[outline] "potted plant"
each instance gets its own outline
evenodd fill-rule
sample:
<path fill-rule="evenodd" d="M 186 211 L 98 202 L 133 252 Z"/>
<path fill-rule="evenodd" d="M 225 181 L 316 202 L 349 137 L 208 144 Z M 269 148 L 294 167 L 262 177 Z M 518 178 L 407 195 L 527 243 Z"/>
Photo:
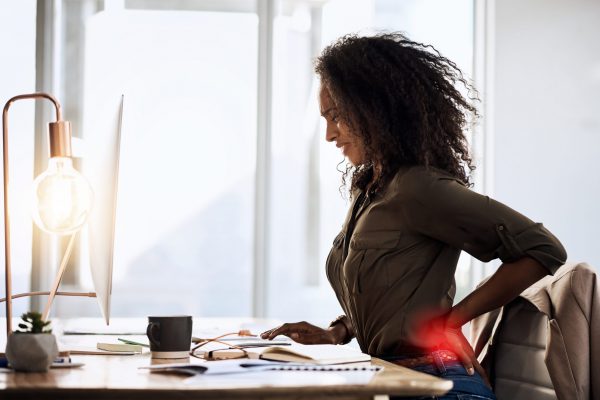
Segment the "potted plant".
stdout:
<path fill-rule="evenodd" d="M 19 371 L 34 372 L 46 372 L 55 359 L 58 355 L 58 349 L 55 337 L 51 332 L 50 321 L 43 321 L 40 313 L 36 312 L 29 312 L 21 315 L 22 321 L 18 326 L 20 329 L 9 335 L 6 350 L 6 356 L 12 368 Z"/>

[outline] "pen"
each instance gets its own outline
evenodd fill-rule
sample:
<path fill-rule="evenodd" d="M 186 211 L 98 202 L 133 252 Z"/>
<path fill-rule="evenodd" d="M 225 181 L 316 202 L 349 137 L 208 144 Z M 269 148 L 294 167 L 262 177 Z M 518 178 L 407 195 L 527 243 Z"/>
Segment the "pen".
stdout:
<path fill-rule="evenodd" d="M 135 345 L 139 345 L 145 347 L 149 347 L 149 345 L 147 344 L 142 343 L 129 340 L 128 339 L 118 338 L 118 340 L 126 344 Z"/>
<path fill-rule="evenodd" d="M 54 359 L 53 363 L 56 364 L 70 364 L 72 361 L 70 356 L 58 356 L 58 357 Z"/>

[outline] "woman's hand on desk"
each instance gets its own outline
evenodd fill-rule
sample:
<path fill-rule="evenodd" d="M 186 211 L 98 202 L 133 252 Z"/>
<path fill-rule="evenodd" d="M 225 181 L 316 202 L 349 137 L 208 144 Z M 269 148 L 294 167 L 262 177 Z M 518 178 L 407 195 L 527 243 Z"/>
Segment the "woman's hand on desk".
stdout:
<path fill-rule="evenodd" d="M 346 329 L 343 324 L 336 324 L 328 329 L 324 329 L 303 321 L 302 322 L 290 323 L 285 323 L 280 326 L 264 332 L 260 335 L 264 339 L 271 340 L 279 335 L 284 335 L 301 344 L 338 344 L 342 342 L 346 335 Z"/>

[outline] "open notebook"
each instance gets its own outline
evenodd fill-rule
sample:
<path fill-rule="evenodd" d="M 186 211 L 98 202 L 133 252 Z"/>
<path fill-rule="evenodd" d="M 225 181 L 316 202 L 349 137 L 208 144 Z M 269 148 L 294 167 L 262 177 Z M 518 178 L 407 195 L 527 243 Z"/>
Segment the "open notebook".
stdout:
<path fill-rule="evenodd" d="M 294 343 L 287 345 L 283 345 L 252 347 L 243 347 L 247 354 L 248 358 L 311 364 L 324 365 L 339 364 L 370 361 L 370 356 L 350 347 L 335 345 L 305 345 Z M 204 350 L 205 358 L 214 359 L 226 359 L 240 357 L 240 350 L 212 344 Z"/>

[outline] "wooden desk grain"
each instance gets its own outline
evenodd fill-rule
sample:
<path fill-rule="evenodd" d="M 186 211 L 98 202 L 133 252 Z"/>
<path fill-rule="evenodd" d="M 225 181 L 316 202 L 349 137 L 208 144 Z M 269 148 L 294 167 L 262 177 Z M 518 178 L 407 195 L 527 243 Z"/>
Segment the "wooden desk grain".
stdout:
<path fill-rule="evenodd" d="M 148 354 L 132 356 L 73 356 L 73 361 L 86 363 L 82 368 L 60 369 L 52 369 L 47 373 L 0 372 L 0 399 L 142 399 L 146 400 L 159 399 L 216 399 L 220 400 L 233 399 L 314 399 L 323 398 L 334 399 L 367 399 L 379 394 L 416 395 L 427 395 L 442 394 L 451 388 L 451 382 L 443 380 L 375 359 L 371 363 L 385 366 L 367 385 L 322 385 L 306 386 L 290 384 L 282 387 L 211 385 L 210 380 L 200 383 L 184 384 L 185 376 L 149 372 L 138 367 L 151 365 L 151 359 Z M 278 371 L 282 373 L 294 374 L 294 371 Z"/>
<path fill-rule="evenodd" d="M 417 372 L 377 359 L 372 360 L 372 364 L 385 366 L 367 385 L 352 385 L 332 384 L 330 379 L 308 385 L 293 380 L 295 371 L 277 371 L 283 376 L 292 377 L 285 386 L 268 386 L 255 382 L 240 384 L 233 379 L 229 381 L 205 379 L 191 383 L 185 381 L 185 376 L 151 372 L 140 367 L 152 365 L 153 361 L 147 353 L 133 356 L 72 355 L 73 362 L 81 362 L 85 364 L 82 368 L 52 369 L 47 373 L 25 373 L 8 370 L 0 370 L 0 399 L 33 399 L 37 400 L 52 399 L 70 400 L 75 399 L 153 400 L 194 399 L 216 400 L 239 399 L 335 399 L 339 400 L 362 399 L 372 399 L 374 395 L 393 394 L 406 396 L 443 394 L 452 388 L 452 382 Z M 274 326 L 279 322 L 249 318 L 194 318 L 194 327 L 201 328 L 201 337 L 212 337 L 218 332 L 246 329 L 258 330 L 262 326 Z M 110 329 L 115 332 L 127 331 L 131 332 L 144 331 L 148 320 L 144 318 L 112 318 Z M 73 323 L 79 327 L 83 326 L 95 332 L 105 328 L 101 320 L 93 319 L 53 320 L 53 326 L 59 331 Z M 100 336 L 83 336 L 76 340 L 87 340 L 89 344 L 99 342 Z M 4 350 L 5 338 L 0 338 L 0 348 Z M 3 317 L 0 321 L 0 329 L 5 323 Z M 114 336 L 106 339 L 112 341 L 116 340 Z"/>

